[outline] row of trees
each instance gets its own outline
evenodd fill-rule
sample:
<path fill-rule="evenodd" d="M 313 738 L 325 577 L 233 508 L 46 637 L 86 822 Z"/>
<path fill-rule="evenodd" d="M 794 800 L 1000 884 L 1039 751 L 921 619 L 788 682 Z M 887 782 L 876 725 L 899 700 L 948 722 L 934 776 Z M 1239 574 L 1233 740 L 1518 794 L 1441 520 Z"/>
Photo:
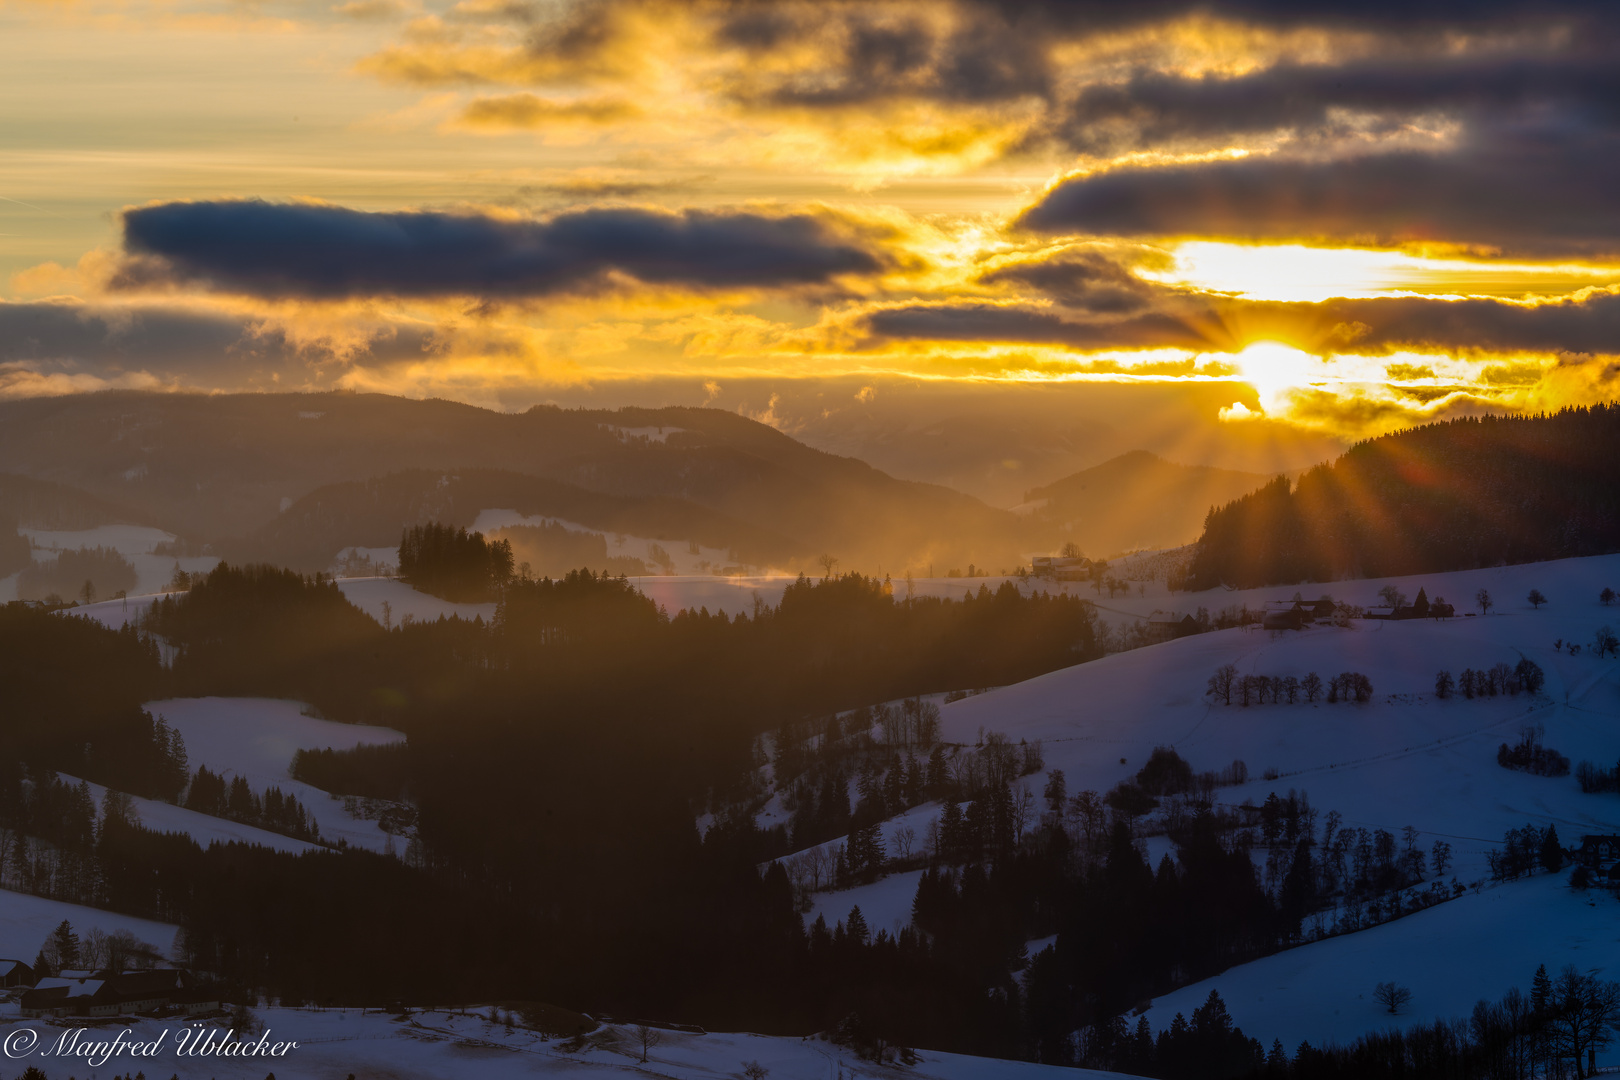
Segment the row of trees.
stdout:
<path fill-rule="evenodd" d="M 1448 670 L 1437 672 L 1435 683 L 1435 693 L 1438 698 L 1446 699 L 1459 692 L 1467 699 L 1505 695 L 1516 695 L 1521 692 L 1538 693 L 1545 684 L 1545 673 L 1538 664 L 1528 658 L 1523 658 L 1513 668 L 1501 661 L 1485 669 L 1465 669 L 1455 680 Z"/>
<path fill-rule="evenodd" d="M 113 971 L 120 972 L 134 968 L 149 967 L 168 959 L 157 946 L 142 941 L 128 930 L 119 930 L 109 933 L 93 927 L 81 938 L 68 920 L 63 920 L 42 943 L 33 965 L 36 975 L 43 977 L 55 976 L 65 970 Z"/>
<path fill-rule="evenodd" d="M 1541 830 L 1531 823 L 1519 829 L 1510 829 L 1504 835 L 1502 846 L 1486 853 L 1493 880 L 1512 880 L 1532 875 L 1539 869 L 1552 874 L 1561 869 L 1565 861 L 1565 854 L 1558 838 L 1555 824 Z"/>
<path fill-rule="evenodd" d="M 1313 703 L 1322 696 L 1330 704 L 1343 700 L 1361 703 L 1369 700 L 1373 692 L 1372 682 L 1365 674 L 1347 671 L 1331 678 L 1325 683 L 1317 673 L 1311 672 L 1300 678 L 1292 675 L 1277 677 L 1254 674 L 1240 675 L 1235 665 L 1227 664 L 1216 669 L 1208 681 L 1205 695 L 1226 705 L 1232 705 L 1235 696 L 1239 705 L 1264 704 L 1269 700 L 1275 704 L 1295 704 L 1302 696 L 1307 703 Z"/>
<path fill-rule="evenodd" d="M 1620 1020 L 1620 985 L 1567 966 L 1554 978 L 1541 966 L 1536 971 L 1528 995 L 1514 986 L 1496 1001 L 1480 999 L 1467 1019 L 1438 1020 L 1406 1029 L 1364 1034 L 1347 1044 L 1316 1047 L 1305 1041 L 1291 1055 L 1274 1039 L 1269 1052 L 1235 1025 L 1216 991 L 1188 1019 L 1179 1013 L 1156 1038 L 1145 1016 L 1131 1030 L 1117 1017 L 1086 1031 L 1081 1062 L 1090 1067 L 1170 1080 L 1528 1080 L 1538 1077 L 1586 1077 L 1594 1074 L 1594 1054 L 1611 1043 Z M 1392 984 L 1382 984 L 1398 994 L 1406 993 Z"/>
<path fill-rule="evenodd" d="M 262 793 L 255 793 L 244 776 L 235 776 L 230 781 L 204 767 L 199 768 L 192 779 L 184 804 L 185 808 L 209 815 L 239 822 L 310 842 L 320 842 L 319 825 L 295 796 L 283 794 L 278 786 L 267 787 Z"/>

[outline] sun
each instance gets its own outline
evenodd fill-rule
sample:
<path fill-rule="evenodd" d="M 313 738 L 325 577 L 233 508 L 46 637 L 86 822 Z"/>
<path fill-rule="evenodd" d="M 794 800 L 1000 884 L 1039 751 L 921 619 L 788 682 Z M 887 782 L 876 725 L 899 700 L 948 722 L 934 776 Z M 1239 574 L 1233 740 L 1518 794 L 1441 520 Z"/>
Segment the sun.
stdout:
<path fill-rule="evenodd" d="M 1287 391 L 1309 385 L 1317 361 L 1311 355 L 1278 342 L 1262 341 L 1250 345 L 1234 358 L 1243 379 L 1255 388 L 1260 397 L 1262 406 L 1269 412 L 1280 406 Z"/>

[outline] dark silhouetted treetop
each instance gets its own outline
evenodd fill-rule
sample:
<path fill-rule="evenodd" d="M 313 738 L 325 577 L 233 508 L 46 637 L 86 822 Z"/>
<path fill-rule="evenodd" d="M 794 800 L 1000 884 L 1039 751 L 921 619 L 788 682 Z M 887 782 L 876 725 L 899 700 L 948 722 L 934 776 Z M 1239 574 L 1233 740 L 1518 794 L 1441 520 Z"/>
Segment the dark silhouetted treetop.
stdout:
<path fill-rule="evenodd" d="M 489 542 L 478 532 L 469 533 L 464 527 L 428 523 L 403 530 L 398 551 L 398 573 L 415 588 L 449 600 L 463 602 L 482 602 L 494 599 L 513 576 L 513 557 L 511 544 L 504 540 Z"/>
<path fill-rule="evenodd" d="M 1528 417 L 1484 416 L 1427 425 L 1357 444 L 1332 464 L 1317 466 L 1291 485 L 1285 477 L 1210 513 L 1190 567 L 1190 587 L 1200 589 L 1221 585 L 1246 587 L 1357 577 L 1397 576 L 1620 552 L 1620 405 L 1602 405 Z"/>

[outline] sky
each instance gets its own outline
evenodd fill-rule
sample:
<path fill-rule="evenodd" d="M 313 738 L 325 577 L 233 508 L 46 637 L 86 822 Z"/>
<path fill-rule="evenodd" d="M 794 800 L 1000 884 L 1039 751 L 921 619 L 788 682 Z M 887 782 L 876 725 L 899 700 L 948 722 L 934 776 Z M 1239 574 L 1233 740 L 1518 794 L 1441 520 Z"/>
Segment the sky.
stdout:
<path fill-rule="evenodd" d="M 1010 445 L 1020 425 L 1109 428 L 1092 457 L 1144 442 L 1178 457 L 1249 467 L 1299 467 L 1350 441 L 1434 419 L 1486 411 L 1533 411 L 1611 399 L 1620 351 L 1619 13 L 1607 4 L 1480 2 L 1230 3 L 918 0 L 0 0 L 0 399 L 122 388 L 202 391 L 340 389 L 447 397 L 511 410 L 537 404 L 712 404 L 858 451 L 849 431 L 915 432 L 942 419 L 993 415 Z"/>

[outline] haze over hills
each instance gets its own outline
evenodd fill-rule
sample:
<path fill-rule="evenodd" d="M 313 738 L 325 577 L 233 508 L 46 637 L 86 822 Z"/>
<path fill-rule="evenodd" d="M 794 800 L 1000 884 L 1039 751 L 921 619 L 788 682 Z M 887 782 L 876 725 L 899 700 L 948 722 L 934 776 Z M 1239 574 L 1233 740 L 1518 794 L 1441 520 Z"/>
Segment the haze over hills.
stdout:
<path fill-rule="evenodd" d="M 1334 462 L 1311 469 L 1294 485 L 1280 478 L 1211 514 L 1190 568 L 1193 588 L 1259 585 L 1453 570 L 1620 552 L 1620 405 L 1610 404 L 1534 416 L 1487 416 L 1426 425 L 1360 443 Z"/>
<path fill-rule="evenodd" d="M 1072 540 L 1088 555 L 1105 558 L 1124 550 L 1166 548 L 1195 541 L 1209 511 L 1261 486 L 1269 479 L 1261 474 L 1173 463 L 1145 450 L 1130 452 L 1027 492 L 1024 508 L 1037 520 L 1053 523 L 1065 540 Z"/>
<path fill-rule="evenodd" d="M 0 456 L 14 472 L 77 487 L 98 497 L 129 504 L 160 525 L 195 542 L 216 542 L 267 530 L 281 537 L 272 550 L 295 550 L 296 521 L 268 525 L 276 515 L 325 485 L 366 480 L 408 470 L 502 469 L 625 499 L 681 499 L 695 505 L 684 513 L 696 521 L 700 507 L 748 526 L 725 538 L 726 545 L 783 551 L 806 567 L 825 551 L 852 567 L 1016 564 L 1022 549 L 1044 542 L 1013 515 L 944 487 L 895 479 L 861 462 L 809 448 L 768 426 L 726 411 L 699 408 L 580 410 L 539 407 L 509 415 L 456 403 L 342 393 L 210 396 L 118 392 L 0 404 Z"/>
<path fill-rule="evenodd" d="M 439 470 L 413 469 L 376 478 L 325 485 L 306 495 L 265 525 L 244 537 L 222 541 L 219 553 L 229 561 L 267 562 L 307 571 L 326 569 L 346 546 L 387 547 L 398 544 L 401 527 L 432 522 L 472 528 L 480 511 L 498 506 L 528 516 L 557 518 L 597 530 L 734 550 L 739 560 L 759 567 L 792 560 L 797 546 L 785 535 L 741 522 L 686 499 L 608 495 L 556 480 L 493 469 Z"/>

